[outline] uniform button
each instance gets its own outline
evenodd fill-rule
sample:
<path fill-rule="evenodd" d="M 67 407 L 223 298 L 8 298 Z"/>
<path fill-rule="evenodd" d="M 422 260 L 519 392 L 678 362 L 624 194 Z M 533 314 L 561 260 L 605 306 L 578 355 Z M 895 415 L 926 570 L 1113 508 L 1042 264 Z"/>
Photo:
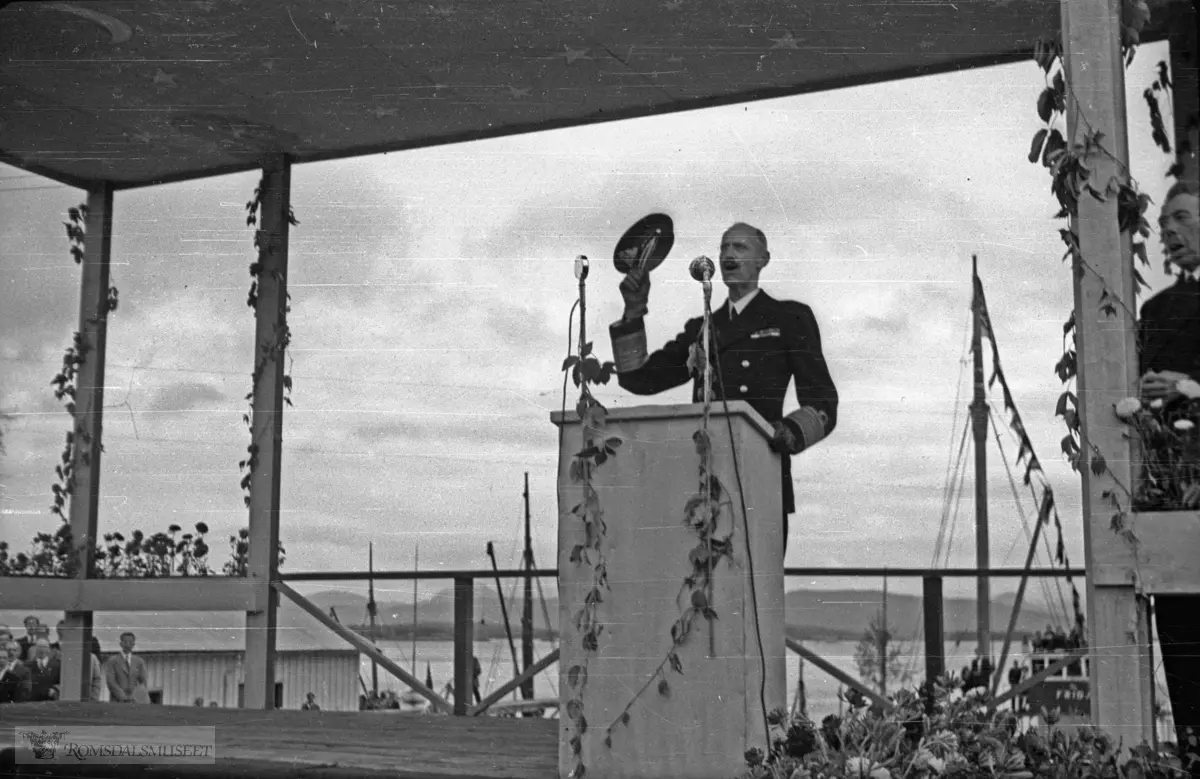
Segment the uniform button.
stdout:
<path fill-rule="evenodd" d="M 744 393 L 748 392 L 748 388 L 746 385 L 742 385 L 739 387 L 739 391 L 744 394 Z"/>
<path fill-rule="evenodd" d="M 740 363 L 743 368 L 747 368 L 750 367 L 750 363 L 748 360 L 744 360 Z"/>

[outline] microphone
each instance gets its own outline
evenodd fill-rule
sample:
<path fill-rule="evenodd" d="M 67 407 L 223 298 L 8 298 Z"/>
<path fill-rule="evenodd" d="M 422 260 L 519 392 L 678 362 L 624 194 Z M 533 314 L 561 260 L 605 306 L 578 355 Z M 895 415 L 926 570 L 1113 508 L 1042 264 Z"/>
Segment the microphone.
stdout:
<path fill-rule="evenodd" d="M 583 255 L 578 255 L 575 260 L 574 269 L 575 277 L 581 282 L 586 279 L 588 275 L 589 265 L 588 258 Z"/>
<path fill-rule="evenodd" d="M 689 271 L 692 278 L 698 281 L 705 282 L 709 282 L 715 273 L 715 266 L 712 260 L 706 256 L 700 256 L 693 260 L 689 267 Z"/>

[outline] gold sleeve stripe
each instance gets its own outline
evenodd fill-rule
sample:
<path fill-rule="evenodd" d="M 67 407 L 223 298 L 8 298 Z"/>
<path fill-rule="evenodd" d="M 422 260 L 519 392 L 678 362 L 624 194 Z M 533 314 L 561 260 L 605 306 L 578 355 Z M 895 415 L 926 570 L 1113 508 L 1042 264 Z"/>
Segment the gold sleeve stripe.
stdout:
<path fill-rule="evenodd" d="M 618 373 L 624 373 L 636 370 L 648 360 L 647 339 L 646 334 L 641 318 L 634 323 L 617 322 L 610 326 L 610 330 L 615 368 Z"/>
<path fill-rule="evenodd" d="M 803 407 L 788 415 L 788 419 L 792 421 L 798 425 L 803 435 L 805 448 L 810 447 L 825 438 L 825 419 L 822 413 L 810 407 Z"/>

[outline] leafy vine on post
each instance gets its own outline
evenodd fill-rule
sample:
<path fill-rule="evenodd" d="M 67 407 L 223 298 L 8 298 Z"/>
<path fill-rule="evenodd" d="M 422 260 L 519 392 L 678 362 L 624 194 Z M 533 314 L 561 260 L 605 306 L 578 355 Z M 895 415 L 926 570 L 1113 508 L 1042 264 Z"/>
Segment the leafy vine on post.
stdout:
<path fill-rule="evenodd" d="M 1066 220 L 1066 226 L 1058 230 L 1066 249 L 1062 259 L 1069 260 L 1077 280 L 1090 273 L 1101 281 L 1100 311 L 1109 317 L 1116 317 L 1119 309 L 1136 321 L 1135 301 L 1124 301 L 1082 255 L 1075 225 L 1080 198 L 1087 196 L 1102 202 L 1116 197 L 1120 230 L 1132 236 L 1131 251 L 1144 267 L 1149 265 L 1144 239 L 1150 236 L 1150 226 L 1145 216 L 1150 200 L 1138 187 L 1127 167 L 1104 146 L 1104 135 L 1091 126 L 1070 83 L 1063 59 L 1062 38 L 1038 41 L 1034 58 L 1045 74 L 1046 84 L 1037 101 L 1037 113 L 1045 126 L 1034 135 L 1028 158 L 1031 163 L 1041 162 L 1051 175 L 1052 191 L 1061 207 L 1054 217 Z M 1107 474 L 1117 488 L 1103 491 L 1113 508 L 1112 530 L 1136 545 L 1136 537 L 1123 521 L 1130 505 L 1124 505 L 1118 492 L 1123 493 L 1127 504 L 1133 499 L 1131 486 L 1122 484 L 1109 470 L 1103 454 L 1089 441 L 1088 452 L 1082 450 L 1077 396 L 1072 390 L 1077 373 L 1077 352 L 1075 346 L 1076 319 L 1073 311 L 1063 325 L 1063 355 L 1054 369 L 1066 388 L 1057 402 L 1056 415 L 1062 417 L 1068 431 L 1061 441 L 1062 451 L 1075 470 L 1086 464 L 1095 476 Z M 1145 0 L 1123 0 L 1122 45 L 1126 67 L 1133 61 L 1136 46 L 1150 15 Z M 1151 106 L 1151 120 L 1156 142 L 1166 141 L 1154 93 L 1168 83 L 1165 63 L 1159 63 L 1160 80 L 1143 94 Z M 1119 173 L 1103 183 L 1093 180 L 1089 161 L 1100 155 L 1118 163 Z M 1058 125 L 1065 126 L 1068 102 L 1072 107 L 1078 120 L 1080 138 L 1067 141 Z M 1135 291 L 1148 286 L 1138 269 L 1134 268 Z"/>
<path fill-rule="evenodd" d="M 80 367 L 84 364 L 89 348 L 81 332 L 74 332 L 72 345 L 64 353 L 61 370 L 52 380 L 56 400 L 65 401 L 65 408 L 72 418 L 72 429 L 67 432 L 60 463 L 54 468 L 58 481 L 52 485 L 53 503 L 50 510 L 64 521 L 53 538 L 62 550 L 73 550 L 73 543 L 66 510 L 68 501 L 74 494 L 76 482 L 74 469 L 77 455 L 83 466 L 90 465 L 93 440 L 76 410 L 77 390 L 75 382 Z M 68 222 L 63 222 L 70 244 L 70 254 L 77 265 L 83 264 L 88 209 L 85 203 L 68 210 Z M 105 304 L 99 320 L 91 320 L 87 324 L 94 324 L 107 319 L 108 313 L 116 310 L 118 305 L 118 289 L 111 285 L 107 291 Z M 78 553 L 62 556 L 62 570 L 55 572 L 70 576 L 74 575 L 78 566 Z"/>
<path fill-rule="evenodd" d="M 589 659 L 599 648 L 598 642 L 604 627 L 599 617 L 599 607 L 603 600 L 603 592 L 609 589 L 604 543 L 606 528 L 598 494 L 592 483 L 594 471 L 614 455 L 622 442 L 619 437 L 605 437 L 606 409 L 591 393 L 588 382 L 607 384 L 615 368 L 612 362 L 601 364 L 592 351 L 592 343 L 586 341 L 582 326 L 577 355 L 568 356 L 561 369 L 571 371 L 571 377 L 581 393 L 575 409 L 581 422 L 582 447 L 569 466 L 570 480 L 582 486 L 582 501 L 568 512 L 583 522 L 585 543 L 574 545 L 568 560 L 578 565 L 591 565 L 592 581 L 582 606 L 573 618 L 574 628 L 582 634 L 583 661 L 567 670 L 571 694 L 566 706 L 566 714 L 574 730 L 570 743 L 575 761 L 570 777 L 578 779 L 586 774 L 582 751 L 582 739 L 588 728 L 583 699 L 588 680 Z"/>
<path fill-rule="evenodd" d="M 291 336 L 290 329 L 285 319 L 284 324 L 276 326 L 273 340 L 261 346 L 255 360 L 250 390 L 245 397 L 249 408 L 243 415 L 243 420 L 251 434 L 251 442 L 247 449 L 248 457 L 239 462 L 239 470 L 244 473 L 241 482 L 245 507 L 250 507 L 250 489 L 258 459 L 259 445 L 253 438 L 253 410 L 255 394 L 258 384 L 270 360 L 275 356 L 288 356 L 288 367 L 283 376 L 284 401 L 290 408 L 292 404 L 290 396 L 292 388 L 290 345 Z M 258 301 L 259 281 L 264 265 L 263 254 L 272 251 L 270 237 L 262 230 L 255 230 L 254 246 L 259 258 L 248 267 L 252 280 L 247 299 L 248 308 L 255 309 Z M 252 199 L 246 203 L 247 226 L 254 226 L 258 223 L 259 213 L 266 184 L 265 174 L 255 189 Z M 289 204 L 288 221 L 291 226 L 299 226 L 298 222 Z M 288 292 L 285 313 L 290 313 L 290 292 Z M 275 281 L 282 281 L 282 275 L 277 271 L 273 271 Z"/>

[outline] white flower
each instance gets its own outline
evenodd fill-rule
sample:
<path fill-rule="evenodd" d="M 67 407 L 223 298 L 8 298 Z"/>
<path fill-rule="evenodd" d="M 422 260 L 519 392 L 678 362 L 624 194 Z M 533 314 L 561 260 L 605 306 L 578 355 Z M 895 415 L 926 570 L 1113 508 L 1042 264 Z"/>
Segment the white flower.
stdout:
<path fill-rule="evenodd" d="M 1185 419 L 1180 419 L 1174 422 L 1173 427 L 1179 431 L 1186 431 L 1194 429 L 1195 425 L 1191 420 Z"/>
<path fill-rule="evenodd" d="M 1200 398 L 1200 383 L 1190 379 L 1185 379 L 1177 382 L 1176 388 L 1178 392 L 1190 399 Z"/>
<path fill-rule="evenodd" d="M 1150 402 L 1150 408 L 1155 409 L 1160 409 L 1163 407 L 1164 403 L 1163 399 L 1159 398 Z"/>
<path fill-rule="evenodd" d="M 891 779 L 890 771 L 885 767 L 881 766 L 877 766 L 869 772 L 870 779 Z"/>
<path fill-rule="evenodd" d="M 857 779 L 861 779 L 867 776 L 870 771 L 872 766 L 871 761 L 866 758 L 858 757 L 851 757 L 846 760 L 846 770 L 848 775 Z"/>
<path fill-rule="evenodd" d="M 1125 420 L 1129 419 L 1141 409 L 1142 405 L 1139 399 L 1132 397 L 1127 397 L 1115 404 L 1115 412 L 1118 418 Z"/>

